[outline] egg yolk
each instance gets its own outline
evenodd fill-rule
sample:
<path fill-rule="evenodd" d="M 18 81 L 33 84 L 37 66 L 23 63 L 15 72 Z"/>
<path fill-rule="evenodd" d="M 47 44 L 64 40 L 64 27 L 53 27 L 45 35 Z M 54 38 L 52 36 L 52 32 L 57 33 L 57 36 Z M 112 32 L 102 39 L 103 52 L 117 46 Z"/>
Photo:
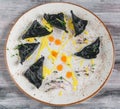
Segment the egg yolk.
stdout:
<path fill-rule="evenodd" d="M 53 36 L 49 36 L 48 39 L 51 43 L 52 42 L 54 41 L 54 37 Z"/>
<path fill-rule="evenodd" d="M 51 52 L 52 56 L 57 57 L 58 53 L 55 51 L 53 51 Z"/>
<path fill-rule="evenodd" d="M 61 40 L 57 39 L 56 38 L 55 43 L 56 45 L 60 45 L 61 44 Z"/>
<path fill-rule="evenodd" d="M 58 71 L 62 71 L 63 67 L 63 65 L 59 64 L 57 67 L 57 69 Z"/>
<path fill-rule="evenodd" d="M 61 61 L 65 63 L 67 61 L 67 57 L 63 55 L 61 58 Z"/>
<path fill-rule="evenodd" d="M 71 78 L 72 76 L 72 72 L 67 72 L 66 75 L 67 78 Z"/>

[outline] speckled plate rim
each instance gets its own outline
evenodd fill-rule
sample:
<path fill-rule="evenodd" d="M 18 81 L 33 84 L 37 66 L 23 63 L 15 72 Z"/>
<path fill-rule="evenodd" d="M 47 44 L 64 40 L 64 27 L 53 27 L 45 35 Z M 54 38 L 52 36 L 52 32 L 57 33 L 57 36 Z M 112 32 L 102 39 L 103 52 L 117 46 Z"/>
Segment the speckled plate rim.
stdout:
<path fill-rule="evenodd" d="M 6 65 L 10 76 L 19 90 L 27 96 L 39 102 L 43 103 L 47 105 L 54 106 L 68 106 L 72 105 L 79 104 L 84 101 L 85 101 L 94 96 L 101 90 L 109 78 L 112 72 L 113 67 L 114 69 L 115 57 L 115 52 L 114 43 L 111 35 L 109 31 L 101 19 L 92 12 L 89 10 L 85 8 L 80 5 L 74 4 L 75 3 L 65 2 L 52 2 L 48 3 L 50 2 L 46 3 L 40 4 L 39 5 L 32 8 L 26 11 L 18 18 L 17 18 L 15 22 L 12 26 L 7 36 L 7 39 L 5 43 L 5 47 L 4 51 L 5 49 L 4 53 L 5 63 Z M 89 96 L 79 101 L 71 103 L 65 104 L 54 104 L 42 101 L 43 100 L 39 100 L 35 98 L 28 94 L 26 94 L 28 93 L 24 91 L 20 86 L 14 79 L 11 74 L 8 66 L 6 55 L 6 48 L 8 40 L 10 33 L 14 26 L 21 17 L 25 14 L 33 9 L 42 5 L 51 4 L 52 4 L 55 3 L 59 4 L 61 3 L 73 5 L 78 7 L 82 8 L 90 13 L 94 16 L 101 22 L 103 26 L 106 30 L 108 33 L 112 44 L 113 52 L 113 61 L 112 66 L 106 79 L 103 83 L 99 88 L 97 88 L 99 89 L 94 92 Z"/>

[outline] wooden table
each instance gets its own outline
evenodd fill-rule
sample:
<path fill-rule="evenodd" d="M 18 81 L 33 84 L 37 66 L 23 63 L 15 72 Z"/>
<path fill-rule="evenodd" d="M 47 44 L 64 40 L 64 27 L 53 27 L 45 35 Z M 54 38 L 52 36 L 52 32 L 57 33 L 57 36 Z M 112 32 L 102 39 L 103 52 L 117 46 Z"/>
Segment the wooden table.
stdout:
<path fill-rule="evenodd" d="M 114 41 L 116 53 L 115 68 L 114 66 L 113 72 L 109 80 L 102 90 L 94 97 L 80 104 L 72 106 L 66 107 L 53 107 L 47 106 L 31 99 L 27 97 L 17 89 L 17 88 L 11 79 L 8 73 L 4 60 L 4 48 L 7 35 L 15 21 L 15 20 L 27 10 L 39 4 L 50 2 L 59 1 L 68 1 L 66 0 L 0 0 L 0 109 L 120 109 L 120 41 L 120 0 L 69 0 L 69 2 L 73 2 L 74 3 L 79 4 L 94 12 L 106 25 L 110 31 L 112 35 Z"/>

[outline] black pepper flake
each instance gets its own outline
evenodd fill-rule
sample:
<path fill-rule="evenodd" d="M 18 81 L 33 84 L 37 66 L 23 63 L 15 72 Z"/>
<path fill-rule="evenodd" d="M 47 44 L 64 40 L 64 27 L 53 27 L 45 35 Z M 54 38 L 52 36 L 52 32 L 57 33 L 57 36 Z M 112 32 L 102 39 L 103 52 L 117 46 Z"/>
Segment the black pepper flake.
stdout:
<path fill-rule="evenodd" d="M 53 73 L 59 73 L 57 71 L 53 71 Z"/>
<path fill-rule="evenodd" d="M 50 87 L 50 83 L 45 83 L 45 85 L 49 85 Z"/>
<path fill-rule="evenodd" d="M 35 96 L 37 94 L 32 94 Z"/>
<path fill-rule="evenodd" d="M 86 41 L 88 39 L 85 38 L 82 40 Z"/>
<path fill-rule="evenodd" d="M 66 65 L 70 66 L 70 64 L 68 64 Z"/>
<path fill-rule="evenodd" d="M 77 74 L 77 76 L 80 76 L 80 74 Z"/>
<path fill-rule="evenodd" d="M 64 78 L 61 76 L 58 78 L 56 78 L 62 80 Z"/>
<path fill-rule="evenodd" d="M 84 74 L 87 76 L 89 76 L 89 74 L 87 73 Z"/>
<path fill-rule="evenodd" d="M 55 83 L 56 81 L 55 80 L 51 80 L 51 83 Z"/>
<path fill-rule="evenodd" d="M 35 41 L 38 41 L 36 40 L 38 39 L 34 38 Z"/>
<path fill-rule="evenodd" d="M 60 79 L 62 80 L 63 78 L 61 75 Z"/>
<path fill-rule="evenodd" d="M 79 73 L 79 71 L 75 71 L 75 73 Z"/>
<path fill-rule="evenodd" d="M 11 57 L 14 57 L 16 55 L 11 55 Z"/>
<path fill-rule="evenodd" d="M 92 64 L 92 67 L 96 66 L 94 65 L 96 64 Z"/>

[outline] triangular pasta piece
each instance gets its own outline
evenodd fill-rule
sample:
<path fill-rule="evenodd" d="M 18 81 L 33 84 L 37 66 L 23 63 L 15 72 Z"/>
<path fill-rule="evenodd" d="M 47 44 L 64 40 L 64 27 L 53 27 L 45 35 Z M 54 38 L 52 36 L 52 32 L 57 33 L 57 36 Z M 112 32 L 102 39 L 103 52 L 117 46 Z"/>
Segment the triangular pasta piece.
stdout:
<path fill-rule="evenodd" d="M 40 37 L 48 35 L 51 33 L 52 33 L 52 31 L 48 31 L 46 27 L 42 26 L 37 20 L 35 20 L 30 27 L 22 37 L 22 39 L 30 38 L 35 37 Z"/>
<path fill-rule="evenodd" d="M 37 43 L 29 43 L 18 45 L 18 49 L 20 58 L 21 61 L 20 62 L 22 65 L 24 61 L 30 56 L 31 56 L 31 54 L 35 51 L 39 44 L 39 42 Z"/>
<path fill-rule="evenodd" d="M 76 36 L 82 33 L 85 29 L 88 22 L 87 20 L 83 20 L 76 16 L 73 12 L 72 10 L 71 12 L 72 16 L 72 20 L 74 27 L 75 32 L 75 36 Z"/>
<path fill-rule="evenodd" d="M 29 81 L 30 82 L 38 88 L 41 86 L 43 78 L 43 69 L 44 57 L 41 57 L 40 59 L 31 66 L 29 67 L 31 68 L 27 69 L 25 73 L 24 74 L 24 75 Z"/>
<path fill-rule="evenodd" d="M 99 36 L 93 43 L 89 45 L 84 48 L 79 52 L 75 53 L 74 55 L 82 57 L 86 59 L 89 59 L 96 58 L 98 53 L 99 53 L 100 40 Z"/>
<path fill-rule="evenodd" d="M 65 30 L 63 31 L 68 32 L 66 29 L 66 23 L 64 19 L 64 14 L 63 13 L 59 13 L 57 14 L 44 14 L 44 19 L 53 26 L 60 29 Z"/>

